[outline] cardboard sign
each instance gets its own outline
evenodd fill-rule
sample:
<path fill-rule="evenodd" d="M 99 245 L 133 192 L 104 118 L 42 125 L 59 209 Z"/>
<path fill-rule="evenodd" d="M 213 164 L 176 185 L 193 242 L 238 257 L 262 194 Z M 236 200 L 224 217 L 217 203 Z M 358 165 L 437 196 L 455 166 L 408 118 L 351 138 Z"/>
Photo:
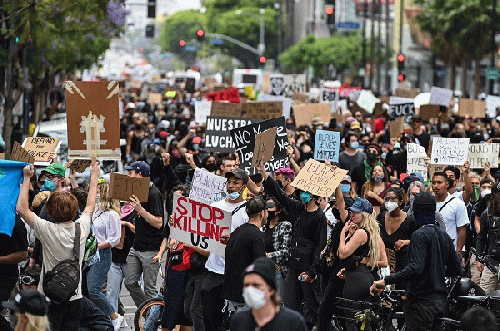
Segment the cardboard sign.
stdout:
<path fill-rule="evenodd" d="M 41 137 L 30 137 L 25 139 L 23 146 L 29 153 L 35 157 L 35 162 L 50 162 L 50 153 L 56 152 L 59 145 L 59 138 Z"/>
<path fill-rule="evenodd" d="M 255 148 L 256 139 L 256 135 L 274 127 L 277 128 L 275 139 L 276 142 L 271 160 L 264 165 L 266 171 L 273 172 L 280 168 L 288 166 L 288 157 L 286 151 L 287 146 L 289 145 L 284 116 L 252 124 L 232 130 L 230 132 L 236 147 L 236 151 L 239 155 L 240 161 L 240 168 L 244 170 L 251 175 L 257 173 L 257 170 L 251 166 L 251 162 Z"/>
<path fill-rule="evenodd" d="M 0 153 L 0 159 L 5 159 L 5 153 Z"/>
<path fill-rule="evenodd" d="M 421 93 L 419 88 L 396 88 L 395 91 L 395 95 L 396 97 L 409 98 L 414 98 Z"/>
<path fill-rule="evenodd" d="M 203 201 L 209 204 L 222 199 L 225 197 L 227 179 L 223 177 L 215 175 L 207 171 L 203 170 L 199 168 L 196 168 L 194 174 L 190 191 L 189 196 L 192 199 Z"/>
<path fill-rule="evenodd" d="M 423 122 L 424 121 L 428 121 L 432 118 L 438 118 L 440 113 L 440 106 L 438 105 L 421 105 L 419 109 L 419 114 L 421 117 Z"/>
<path fill-rule="evenodd" d="M 446 107 L 450 107 L 451 98 L 453 97 L 453 91 L 449 89 L 444 88 L 432 87 L 431 89 L 430 96 L 430 100 L 429 104 L 441 105 Z"/>
<path fill-rule="evenodd" d="M 74 169 L 76 172 L 81 173 L 85 172 L 86 168 L 90 167 L 91 163 L 91 160 L 79 159 L 74 159 L 76 160 L 72 160 L 66 164 L 66 168 Z"/>
<path fill-rule="evenodd" d="M 432 146 L 431 163 L 434 164 L 438 164 L 457 165 L 462 166 L 467 159 L 469 151 L 469 138 L 452 138 L 434 137 Z"/>
<path fill-rule="evenodd" d="M 149 93 L 148 98 L 148 103 L 152 104 L 156 104 L 159 105 L 162 103 L 163 95 L 160 93 Z"/>
<path fill-rule="evenodd" d="M 458 98 L 458 108 L 457 115 L 461 117 L 480 118 L 484 118 L 486 115 L 486 102 L 481 100 L 477 100 L 464 98 Z"/>
<path fill-rule="evenodd" d="M 195 85 L 195 78 L 191 77 L 187 77 L 185 83 L 185 90 L 189 93 L 194 93 L 196 92 Z"/>
<path fill-rule="evenodd" d="M 293 97 L 293 100 L 297 103 L 308 103 L 309 101 L 309 96 L 307 94 L 299 93 L 295 93 Z"/>
<path fill-rule="evenodd" d="M 401 117 L 389 123 L 390 137 L 393 138 L 399 138 L 404 131 L 404 124 L 405 118 L 403 117 Z"/>
<path fill-rule="evenodd" d="M 212 103 L 211 101 L 201 100 L 203 101 L 195 101 L 195 123 L 200 124 L 205 124 L 208 116 L 210 116 L 211 111 Z"/>
<path fill-rule="evenodd" d="M 10 159 L 13 161 L 17 161 L 22 162 L 29 163 L 33 164 L 35 161 L 35 157 L 21 146 L 17 141 L 14 141 L 13 147 L 11 152 Z"/>
<path fill-rule="evenodd" d="M 210 116 L 215 117 L 242 117 L 242 104 L 240 103 L 217 102 L 212 102 L 211 105 Z"/>
<path fill-rule="evenodd" d="M 296 127 L 308 125 L 312 123 L 313 119 L 318 118 L 321 123 L 330 123 L 330 114 L 331 112 L 330 105 L 325 103 L 310 103 L 308 104 L 301 104 L 293 106 Z"/>
<path fill-rule="evenodd" d="M 468 159 L 470 163 L 470 169 L 479 169 L 484 167 L 487 162 L 491 163 L 490 164 L 491 168 L 496 168 L 498 167 L 500 148 L 500 144 L 496 143 L 481 143 L 477 144 L 469 144 L 469 150 Z"/>
<path fill-rule="evenodd" d="M 222 100 L 228 101 L 232 103 L 240 103 L 240 97 L 239 90 L 236 88 L 231 88 L 233 89 L 228 89 L 216 92 L 208 93 L 206 94 L 206 98 L 211 101 L 224 101 Z"/>
<path fill-rule="evenodd" d="M 205 143 L 205 150 L 213 152 L 229 153 L 234 152 L 235 146 L 229 130 L 246 126 L 250 124 L 259 122 L 261 120 L 257 119 L 231 118 L 209 116 L 207 119 Z"/>
<path fill-rule="evenodd" d="M 334 89 L 330 89 L 322 88 L 320 94 L 320 103 L 329 102 L 334 102 L 339 100 L 339 98 L 338 91 Z"/>
<path fill-rule="evenodd" d="M 269 129 L 256 135 L 255 140 L 255 145 L 252 158 L 251 167 L 257 167 L 262 158 L 264 163 L 270 161 L 272 157 L 275 148 L 277 128 L 276 127 Z"/>
<path fill-rule="evenodd" d="M 330 162 L 339 162 L 340 142 L 340 132 L 329 131 L 323 130 L 316 130 L 315 138 L 315 142 L 314 159 L 324 161 L 326 157 Z"/>
<path fill-rule="evenodd" d="M 220 256 L 225 256 L 225 245 L 221 243 L 221 238 L 225 235 L 229 234 L 231 225 L 231 213 L 225 211 L 216 207 L 185 197 L 174 194 L 173 203 L 173 225 L 170 226 L 170 236 L 174 239 L 208 251 L 216 254 Z"/>
<path fill-rule="evenodd" d="M 122 201 L 130 201 L 130 197 L 134 195 L 142 202 L 148 202 L 150 181 L 149 177 L 143 177 L 139 178 L 113 172 L 110 176 L 111 198 L 118 199 Z"/>
<path fill-rule="evenodd" d="M 279 74 L 275 75 L 270 75 L 270 94 L 280 96 L 292 96 L 296 93 L 306 93 L 306 79 L 305 74 L 301 74 L 293 75 L 295 74 L 288 75 L 284 75 Z"/>
<path fill-rule="evenodd" d="M 495 118 L 497 113 L 497 108 L 500 108 L 500 97 L 496 96 L 488 95 L 486 98 L 486 103 L 487 113 L 490 118 Z"/>
<path fill-rule="evenodd" d="M 427 155 L 424 148 L 418 144 L 412 143 L 406 144 L 407 154 L 407 173 L 411 174 L 412 173 L 420 173 L 425 180 L 427 177 L 427 166 L 426 159 Z"/>
<path fill-rule="evenodd" d="M 104 159 L 121 159 L 120 141 L 119 96 L 119 84 L 115 82 L 96 82 L 84 81 L 74 82 L 68 81 L 65 83 L 66 93 L 66 107 L 68 140 L 69 158 L 74 159 L 98 157 Z"/>
<path fill-rule="evenodd" d="M 263 120 L 269 119 L 276 118 L 283 116 L 283 103 L 278 101 L 264 101 L 260 102 L 248 102 L 243 104 L 243 114 L 245 118 L 259 118 Z"/>
<path fill-rule="evenodd" d="M 301 170 L 297 176 L 291 184 L 293 186 L 299 189 L 309 192 L 314 195 L 322 197 L 329 197 L 333 195 L 337 187 L 348 172 L 349 171 L 337 167 L 334 171 L 331 167 L 312 159 L 311 158 Z"/>
<path fill-rule="evenodd" d="M 135 89 L 141 89 L 142 86 L 142 82 L 139 80 L 131 80 L 130 83 L 130 88 Z"/>
<path fill-rule="evenodd" d="M 283 96 L 274 96 L 263 93 L 259 93 L 258 98 L 257 96 L 257 101 L 275 101 L 282 102 L 283 115 L 287 120 L 290 116 L 290 112 L 293 101 L 291 98 L 287 98 Z"/>

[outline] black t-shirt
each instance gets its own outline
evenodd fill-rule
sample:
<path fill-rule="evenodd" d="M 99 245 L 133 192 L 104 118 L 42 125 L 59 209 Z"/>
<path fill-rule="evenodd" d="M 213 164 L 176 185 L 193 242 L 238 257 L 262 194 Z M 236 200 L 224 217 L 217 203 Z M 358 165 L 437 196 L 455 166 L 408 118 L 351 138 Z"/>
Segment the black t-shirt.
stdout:
<path fill-rule="evenodd" d="M 156 228 L 147 222 L 141 215 L 136 218 L 135 227 L 136 230 L 133 248 L 138 251 L 158 251 L 161 245 L 163 238 L 162 231 L 163 233 L 163 225 L 161 229 Z M 141 203 L 145 210 L 154 216 L 163 218 L 164 209 L 163 208 L 161 192 L 153 185 L 149 188 L 149 194 L 148 201 Z"/>
<path fill-rule="evenodd" d="M 267 253 L 274 252 L 273 239 L 273 233 L 275 229 L 275 227 L 271 228 L 268 226 L 266 226 L 265 231 L 265 252 Z"/>
<path fill-rule="evenodd" d="M 478 201 L 475 208 L 475 215 L 473 216 L 481 217 L 482 213 L 487 209 L 491 196 L 491 194 L 487 194 Z M 475 220 L 471 219 L 471 223 Z"/>
<path fill-rule="evenodd" d="M 234 230 L 231 234 L 225 250 L 225 262 L 224 285 L 224 298 L 228 300 L 243 303 L 242 290 L 243 290 L 242 281 L 242 276 L 246 267 L 254 262 L 259 257 L 265 256 L 265 250 L 264 235 L 256 225 L 245 223 Z"/>
<path fill-rule="evenodd" d="M 423 132 L 419 135 L 414 134 L 415 138 L 419 140 L 420 145 L 426 149 L 426 151 L 428 150 L 430 141 L 430 136 L 428 132 L 422 131 Z"/>
<path fill-rule="evenodd" d="M 308 331 L 303 317 L 299 313 L 284 306 L 281 306 L 279 310 L 271 321 L 257 330 L 263 331 Z M 257 328 L 255 321 L 250 309 L 245 309 L 235 314 L 230 321 L 230 331 L 255 331 Z"/>
<path fill-rule="evenodd" d="M 117 263 L 125 263 L 131 247 L 133 246 L 135 234 L 134 234 L 127 225 L 121 229 L 125 229 L 125 234 L 124 239 L 123 248 L 119 249 L 115 247 L 112 247 L 112 262 Z M 122 221 L 132 222 L 130 223 L 135 224 L 135 220 L 137 213 L 135 210 L 132 213 L 124 217 Z"/>
<path fill-rule="evenodd" d="M 23 221 L 20 218 L 16 213 L 15 224 L 11 237 L 6 234 L 0 233 L 0 256 L 6 256 L 19 251 L 27 251 L 28 248 L 27 231 Z M 18 273 L 18 264 L 3 264 L 1 268 L 1 273 L 5 276 L 9 275 L 10 276 L 17 277 Z"/>

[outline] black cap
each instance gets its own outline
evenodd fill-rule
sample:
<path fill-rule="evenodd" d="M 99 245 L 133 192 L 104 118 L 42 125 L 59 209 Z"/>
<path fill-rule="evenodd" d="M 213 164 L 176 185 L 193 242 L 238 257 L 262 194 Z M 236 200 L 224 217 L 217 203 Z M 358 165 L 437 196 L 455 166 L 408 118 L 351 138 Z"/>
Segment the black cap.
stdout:
<path fill-rule="evenodd" d="M 49 301 L 44 295 L 37 291 L 32 289 L 26 289 L 20 291 L 20 293 L 16 295 L 14 301 L 5 301 L 1 303 L 3 307 L 13 311 L 18 311 L 21 313 L 27 312 L 33 315 L 38 316 L 43 316 L 47 315 L 48 310 L 49 306 Z"/>
<path fill-rule="evenodd" d="M 246 202 L 246 211 L 248 216 L 252 216 L 257 214 L 266 209 L 274 207 L 274 205 L 275 204 L 266 202 L 262 197 L 255 197 Z"/>
<path fill-rule="evenodd" d="M 248 182 L 249 176 L 245 171 L 239 168 L 235 168 L 233 171 L 227 172 L 225 174 L 225 178 L 229 178 L 233 176 L 240 179 L 244 179 L 243 180 L 245 184 Z"/>
<path fill-rule="evenodd" d="M 492 194 L 495 194 L 500 192 L 500 182 L 495 182 L 497 183 L 494 183 L 491 190 Z"/>
<path fill-rule="evenodd" d="M 244 276 L 249 275 L 247 274 L 255 273 L 261 276 L 272 289 L 276 289 L 275 274 L 276 276 L 276 266 L 272 259 L 265 257 L 259 257 L 250 265 L 245 269 Z"/>
<path fill-rule="evenodd" d="M 436 201 L 434 196 L 429 192 L 423 192 L 415 195 L 415 198 L 413 202 L 413 209 L 414 213 L 431 212 L 435 213 L 436 209 Z"/>

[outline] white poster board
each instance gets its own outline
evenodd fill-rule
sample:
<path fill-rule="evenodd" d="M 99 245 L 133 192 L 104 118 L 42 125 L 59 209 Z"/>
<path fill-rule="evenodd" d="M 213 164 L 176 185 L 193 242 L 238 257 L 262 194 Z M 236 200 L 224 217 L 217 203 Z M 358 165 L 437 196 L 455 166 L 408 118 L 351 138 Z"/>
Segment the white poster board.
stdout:
<path fill-rule="evenodd" d="M 425 180 L 427 177 L 427 165 L 425 161 L 427 156 L 426 151 L 425 153 L 425 148 L 417 144 L 413 143 L 409 143 L 407 146 L 407 173 L 411 174 L 412 173 L 420 173 Z"/>
<path fill-rule="evenodd" d="M 208 116 L 210 116 L 210 114 L 212 103 L 211 101 L 203 100 L 199 101 L 195 101 L 195 122 L 198 124 L 205 124 Z"/>
<path fill-rule="evenodd" d="M 500 148 L 500 144 L 496 143 L 480 143 L 478 144 L 469 144 L 469 150 L 468 159 L 470 163 L 470 169 L 477 169 L 485 167 L 486 161 L 490 163 L 491 168 L 497 168 L 499 159 Z"/>
<path fill-rule="evenodd" d="M 223 177 L 215 175 L 207 171 L 203 170 L 197 167 L 195 170 L 189 197 L 196 200 L 200 200 L 210 204 L 214 202 L 222 200 L 225 196 L 227 179 Z"/>
<path fill-rule="evenodd" d="M 470 138 L 452 138 L 434 137 L 433 141 L 431 159 L 431 164 L 442 164 L 462 166 L 468 158 L 469 150 L 469 146 Z"/>

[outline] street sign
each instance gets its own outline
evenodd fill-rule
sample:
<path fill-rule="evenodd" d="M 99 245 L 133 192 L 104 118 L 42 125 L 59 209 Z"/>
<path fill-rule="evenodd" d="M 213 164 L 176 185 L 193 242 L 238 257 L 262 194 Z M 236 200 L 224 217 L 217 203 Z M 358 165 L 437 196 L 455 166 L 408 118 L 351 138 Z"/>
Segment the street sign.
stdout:
<path fill-rule="evenodd" d="M 360 29 L 360 23 L 356 22 L 340 22 L 336 24 L 337 29 L 340 30 L 356 30 Z"/>
<path fill-rule="evenodd" d="M 220 38 L 211 38 L 210 41 L 211 44 L 216 45 L 220 45 L 224 44 L 224 40 Z"/>
<path fill-rule="evenodd" d="M 499 79 L 500 76 L 498 68 L 487 68 L 485 72 L 486 78 L 486 79 L 491 80 L 495 80 Z"/>

